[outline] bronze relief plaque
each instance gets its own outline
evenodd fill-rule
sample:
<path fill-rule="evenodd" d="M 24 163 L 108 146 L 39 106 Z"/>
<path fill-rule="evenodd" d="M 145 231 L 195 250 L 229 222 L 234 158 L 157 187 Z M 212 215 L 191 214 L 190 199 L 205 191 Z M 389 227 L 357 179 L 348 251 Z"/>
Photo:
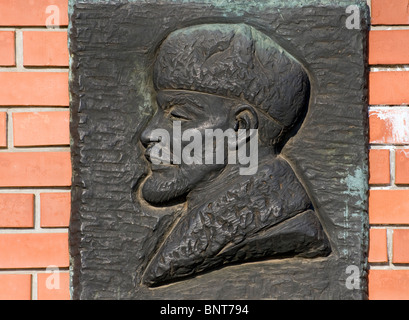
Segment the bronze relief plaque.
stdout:
<path fill-rule="evenodd" d="M 367 135 L 367 82 L 366 51 L 368 10 L 364 1 L 210 1 L 126 1 L 72 0 L 70 4 L 70 75 L 73 176 L 70 240 L 72 292 L 75 299 L 364 299 L 367 293 Z"/>

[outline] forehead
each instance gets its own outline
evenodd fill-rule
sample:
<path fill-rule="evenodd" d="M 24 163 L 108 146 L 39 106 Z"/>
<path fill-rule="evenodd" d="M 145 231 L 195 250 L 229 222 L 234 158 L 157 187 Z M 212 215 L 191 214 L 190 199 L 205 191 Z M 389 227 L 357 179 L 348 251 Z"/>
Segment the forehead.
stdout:
<path fill-rule="evenodd" d="M 219 109 L 223 106 L 229 106 L 234 104 L 238 102 L 237 100 L 230 98 L 224 97 L 217 95 L 197 92 L 193 91 L 179 90 L 162 90 L 157 93 L 157 100 L 159 104 L 162 108 L 166 108 L 171 107 L 176 104 L 180 104 L 189 107 L 205 109 L 214 108 L 219 108 Z"/>

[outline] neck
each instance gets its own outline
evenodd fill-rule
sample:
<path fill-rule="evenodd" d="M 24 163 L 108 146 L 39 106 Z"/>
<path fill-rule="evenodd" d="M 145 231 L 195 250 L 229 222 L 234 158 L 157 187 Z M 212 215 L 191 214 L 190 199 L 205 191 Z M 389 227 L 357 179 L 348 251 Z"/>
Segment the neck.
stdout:
<path fill-rule="evenodd" d="M 226 165 L 222 171 L 215 177 L 199 184 L 195 189 L 190 192 L 187 198 L 190 207 L 193 207 L 199 204 L 202 204 L 204 198 L 217 197 L 220 191 L 225 189 L 229 185 L 233 186 L 241 181 L 249 180 L 251 177 L 257 174 L 257 172 L 253 175 L 241 175 L 239 170 L 244 167 L 248 167 L 248 165 L 244 166 L 240 164 L 236 164 L 234 165 Z M 258 168 L 274 161 L 277 156 L 273 147 L 261 147 L 258 151 Z"/>

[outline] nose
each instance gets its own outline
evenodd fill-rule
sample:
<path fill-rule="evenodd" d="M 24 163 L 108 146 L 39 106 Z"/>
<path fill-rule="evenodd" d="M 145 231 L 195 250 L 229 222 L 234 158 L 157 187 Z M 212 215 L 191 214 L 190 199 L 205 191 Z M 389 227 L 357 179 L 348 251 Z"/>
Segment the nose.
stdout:
<path fill-rule="evenodd" d="M 151 151 L 153 147 L 156 142 L 159 142 L 159 139 L 155 139 L 153 135 L 152 134 L 152 130 L 150 124 L 148 124 L 148 125 L 142 132 L 140 138 L 140 140 L 142 144 L 145 149 L 145 153 L 144 154 L 146 158 L 150 163 L 151 161 L 151 156 L 150 158 Z"/>
<path fill-rule="evenodd" d="M 158 111 L 148 123 L 146 127 L 143 130 L 140 136 L 140 140 L 142 144 L 145 148 L 147 148 L 151 145 L 159 141 L 158 137 L 152 134 L 153 130 L 160 128 L 159 123 L 160 121 Z"/>
<path fill-rule="evenodd" d="M 152 130 L 150 130 L 147 128 L 145 128 L 141 134 L 140 139 L 141 142 L 144 147 L 147 148 L 153 143 L 159 141 L 152 141 L 154 140 L 151 134 L 152 132 Z"/>

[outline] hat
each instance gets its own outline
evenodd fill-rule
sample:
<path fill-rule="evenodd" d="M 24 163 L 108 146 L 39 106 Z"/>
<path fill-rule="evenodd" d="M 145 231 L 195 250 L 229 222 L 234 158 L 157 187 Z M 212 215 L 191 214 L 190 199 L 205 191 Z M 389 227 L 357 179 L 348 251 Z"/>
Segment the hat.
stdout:
<path fill-rule="evenodd" d="M 244 24 L 206 24 L 180 29 L 170 34 L 161 44 L 154 67 L 154 84 L 157 90 L 186 90 L 219 95 L 232 98 L 240 98 L 257 108 L 261 109 L 283 126 L 285 130 L 293 126 L 299 116 L 304 113 L 308 106 L 310 83 L 306 72 L 300 63 L 269 37 L 256 29 Z"/>

